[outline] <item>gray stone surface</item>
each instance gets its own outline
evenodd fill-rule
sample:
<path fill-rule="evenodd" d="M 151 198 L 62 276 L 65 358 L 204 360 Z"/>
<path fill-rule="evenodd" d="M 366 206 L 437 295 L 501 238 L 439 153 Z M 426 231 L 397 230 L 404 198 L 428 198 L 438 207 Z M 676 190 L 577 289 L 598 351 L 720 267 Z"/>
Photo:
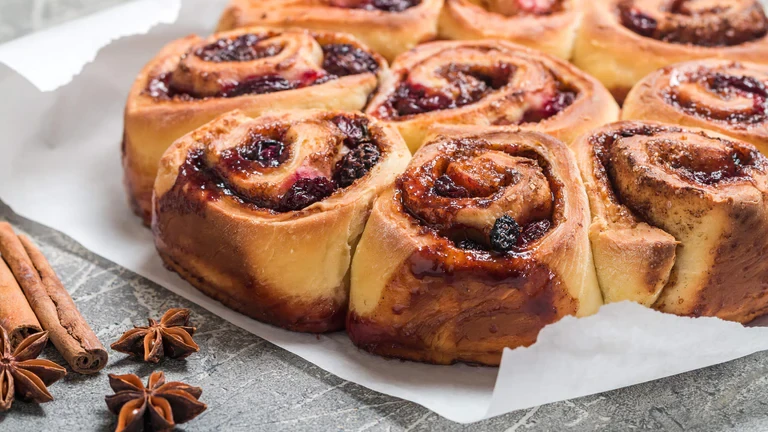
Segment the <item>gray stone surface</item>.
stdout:
<path fill-rule="evenodd" d="M 513 413 L 469 426 L 452 423 L 418 405 L 380 394 L 327 373 L 292 354 L 232 325 L 165 289 L 88 251 L 67 236 L 19 217 L 0 203 L 0 220 L 7 219 L 21 232 L 28 233 L 41 246 L 82 312 L 104 344 L 108 345 L 134 324 L 143 324 L 148 316 L 158 317 L 171 306 L 191 308 L 201 351 L 186 360 L 167 360 L 156 366 L 136 361 L 110 350 L 110 361 L 105 370 L 96 376 L 83 376 L 72 373 L 50 388 L 56 400 L 40 406 L 17 401 L 11 411 L 0 415 L 0 432 L 112 430 L 115 418 L 106 409 L 103 398 L 109 392 L 107 373 L 136 373 L 144 379 L 154 370 L 165 370 L 169 380 L 180 380 L 204 388 L 202 399 L 210 409 L 183 428 L 188 431 L 309 431 L 332 430 L 355 431 L 593 431 L 661 430 L 682 431 L 768 431 L 768 353 L 762 353 L 722 365 L 624 389 Z M 50 345 L 43 356 L 63 364 L 62 359 Z"/>
<path fill-rule="evenodd" d="M 0 202 L 0 219 L 7 219 L 38 242 L 69 289 L 78 306 L 106 346 L 134 324 L 142 324 L 148 316 L 157 317 L 169 307 L 188 307 L 192 310 L 201 352 L 184 361 L 168 360 L 153 367 L 110 351 L 110 363 L 100 375 L 86 377 L 72 373 L 50 389 L 57 400 L 41 406 L 16 401 L 11 412 L 0 415 L 0 432 L 113 430 L 115 419 L 107 410 L 102 398 L 109 392 L 107 373 L 136 373 L 145 379 L 154 369 L 164 370 L 170 380 L 181 380 L 204 388 L 202 399 L 210 409 L 183 428 L 188 431 L 292 431 L 297 430 L 386 431 L 459 430 L 482 431 L 616 431 L 639 430 L 703 431 L 768 431 L 768 353 L 761 353 L 726 364 L 620 390 L 517 412 L 468 426 L 452 423 L 418 405 L 380 394 L 338 378 L 277 347 L 226 322 L 166 290 L 90 252 L 66 236 L 16 216 Z M 0 42 L 33 31 L 126 0 L 0 0 Z M 43 356 L 64 363 L 55 350 L 50 346 Z"/>

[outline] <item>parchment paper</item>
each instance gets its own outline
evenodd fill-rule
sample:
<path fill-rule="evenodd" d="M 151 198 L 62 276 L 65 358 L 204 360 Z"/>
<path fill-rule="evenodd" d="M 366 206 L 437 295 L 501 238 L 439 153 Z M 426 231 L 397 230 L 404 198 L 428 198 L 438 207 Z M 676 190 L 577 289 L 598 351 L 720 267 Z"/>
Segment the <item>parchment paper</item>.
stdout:
<path fill-rule="evenodd" d="M 153 248 L 151 234 L 129 210 L 122 187 L 119 148 L 122 131 L 122 111 L 130 85 L 140 69 L 165 43 L 191 33 L 208 34 L 214 27 L 225 0 L 185 0 L 179 12 L 179 0 L 140 0 L 1 46 L 0 73 L 0 198 L 22 215 L 70 235 L 92 251 L 150 279 L 248 331 L 254 333 L 340 377 L 390 395 L 416 402 L 451 420 L 466 423 L 520 409 L 619 388 L 720 363 L 768 349 L 768 328 L 749 328 L 711 318 L 693 319 L 661 314 L 630 303 L 607 305 L 597 315 L 583 319 L 567 318 L 543 330 L 535 346 L 505 351 L 501 369 L 460 365 L 445 367 L 382 359 L 357 350 L 342 333 L 318 337 L 288 332 L 260 323 L 233 312 L 206 297 L 163 268 Z M 114 41 L 95 55 L 98 48 L 112 40 L 130 34 L 138 34 Z"/>

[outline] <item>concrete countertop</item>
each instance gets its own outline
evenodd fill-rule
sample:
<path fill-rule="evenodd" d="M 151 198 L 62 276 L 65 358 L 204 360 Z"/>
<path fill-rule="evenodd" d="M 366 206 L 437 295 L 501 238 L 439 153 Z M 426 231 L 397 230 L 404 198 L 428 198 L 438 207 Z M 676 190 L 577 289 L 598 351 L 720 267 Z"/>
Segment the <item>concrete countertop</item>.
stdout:
<path fill-rule="evenodd" d="M 380 394 L 343 380 L 219 318 L 159 286 L 88 251 L 67 236 L 21 218 L 0 202 L 0 220 L 7 220 L 37 241 L 70 291 L 79 308 L 106 346 L 134 324 L 143 325 L 148 317 L 158 318 L 169 307 L 191 308 L 201 351 L 184 361 L 166 360 L 157 367 L 129 359 L 110 350 L 110 363 L 102 373 L 88 377 L 72 373 L 50 388 L 56 401 L 41 406 L 17 401 L 11 411 L 0 415 L 0 431 L 23 432 L 42 430 L 114 430 L 115 417 L 107 411 L 103 398 L 110 392 L 106 373 L 136 373 L 145 380 L 153 370 L 165 370 L 168 380 L 180 380 L 204 388 L 202 399 L 210 408 L 198 418 L 182 427 L 188 431 L 302 430 L 385 431 L 592 431 L 661 430 L 686 431 L 768 431 L 768 353 L 759 353 L 733 362 L 611 392 L 520 411 L 468 426 L 452 423 L 418 405 Z M 0 0 L 0 38 L 1 42 L 126 0 Z M 44 356 L 64 364 L 54 348 L 48 347 Z"/>

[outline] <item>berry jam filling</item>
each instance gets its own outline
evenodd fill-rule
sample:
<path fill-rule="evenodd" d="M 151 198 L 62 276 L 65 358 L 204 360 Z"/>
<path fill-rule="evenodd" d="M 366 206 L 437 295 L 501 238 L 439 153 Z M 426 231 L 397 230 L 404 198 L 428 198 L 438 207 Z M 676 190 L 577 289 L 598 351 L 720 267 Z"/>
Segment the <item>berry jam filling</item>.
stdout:
<path fill-rule="evenodd" d="M 376 73 L 379 68 L 378 62 L 367 52 L 359 48 L 349 44 L 329 44 L 322 47 L 324 55 L 323 68 L 328 74 L 338 77 L 361 74 L 369 72 Z"/>
<path fill-rule="evenodd" d="M 388 12 L 402 12 L 420 4 L 422 0 L 330 0 L 330 6 L 354 9 L 377 10 Z"/>
<path fill-rule="evenodd" d="M 738 76 L 717 72 L 713 73 L 706 70 L 701 70 L 684 78 L 686 81 L 699 83 L 703 88 L 727 101 L 737 97 L 752 98 L 752 108 L 745 110 L 718 110 L 703 105 L 686 94 L 680 94 L 675 86 L 664 92 L 666 102 L 681 109 L 687 113 L 713 120 L 720 120 L 734 125 L 763 123 L 768 116 L 768 89 L 764 83 L 752 76 Z"/>
<path fill-rule="evenodd" d="M 240 62 L 251 61 L 263 58 L 275 56 L 282 51 L 282 47 L 278 45 L 273 45 L 259 46 L 258 43 L 265 39 L 265 36 L 259 36 L 252 34 L 246 34 L 233 39 L 229 38 L 223 38 L 196 50 L 194 54 L 204 61 L 217 63 L 222 62 Z"/>
<path fill-rule="evenodd" d="M 297 180 L 283 196 L 276 210 L 282 212 L 300 210 L 331 195 L 336 189 L 336 183 L 329 179 L 324 177 L 316 177 L 312 178 L 304 178 Z"/>
<path fill-rule="evenodd" d="M 500 64 L 495 67 L 482 70 L 461 65 L 452 64 L 438 73 L 448 81 L 448 87 L 441 89 L 431 89 L 419 84 L 401 83 L 396 90 L 382 106 L 379 112 L 386 117 L 399 117 L 461 107 L 476 102 L 491 92 L 500 89 L 508 83 L 515 68 L 507 64 Z"/>
<path fill-rule="evenodd" d="M 288 153 L 286 146 L 280 141 L 258 134 L 250 133 L 246 142 L 235 148 L 222 151 L 221 160 L 227 171 L 246 175 L 251 172 L 260 168 L 273 168 L 278 166 L 287 159 Z"/>
<path fill-rule="evenodd" d="M 278 75 L 268 75 L 244 80 L 244 81 L 223 87 L 219 95 L 224 98 L 231 97 L 235 97 L 250 94 L 263 94 L 276 92 L 290 90 L 302 87 L 302 83 L 298 81 L 290 81 Z"/>
<path fill-rule="evenodd" d="M 337 116 L 331 119 L 331 120 L 341 131 L 345 136 L 344 143 L 348 148 L 353 149 L 362 143 L 367 143 L 372 142 L 372 137 L 370 134 L 368 127 L 368 120 L 359 118 L 343 116 Z"/>
<path fill-rule="evenodd" d="M 345 134 L 344 144 L 349 150 L 336 165 L 334 171 L 334 178 L 341 188 L 348 187 L 356 180 L 366 175 L 378 162 L 380 158 L 380 150 L 374 142 L 369 130 L 367 119 L 343 116 L 337 116 L 330 120 Z"/>
<path fill-rule="evenodd" d="M 700 1 L 678 0 L 670 2 L 671 4 L 656 12 L 650 12 L 638 6 L 639 0 L 623 0 L 618 4 L 620 22 L 623 26 L 642 36 L 666 42 L 712 47 L 737 45 L 762 38 L 768 33 L 768 21 L 759 2 L 729 6 L 727 1 L 723 1 L 718 4 L 712 1 Z"/>
<path fill-rule="evenodd" d="M 277 201 L 256 196 L 244 196 L 233 189 L 217 170 L 206 165 L 201 149 L 189 154 L 184 164 L 180 167 L 175 189 L 181 191 L 189 197 L 190 193 L 195 199 L 191 200 L 185 199 L 190 210 L 195 210 L 200 203 L 200 198 L 204 201 L 217 201 L 224 197 L 228 197 L 245 206 L 249 206 L 254 210 L 269 210 L 277 212 L 284 212 L 300 210 L 331 195 L 338 189 L 334 181 L 324 177 L 304 178 L 298 179 Z M 278 146 L 265 142 L 262 148 L 268 154 L 273 152 Z M 240 158 L 241 167 L 248 163 L 260 163 Z M 246 148 L 245 154 L 250 155 Z"/>
<path fill-rule="evenodd" d="M 364 176 L 378 163 L 380 156 L 380 150 L 375 144 L 367 142 L 359 145 L 348 152 L 337 164 L 335 170 L 335 177 L 340 187 L 348 187 L 356 180 Z"/>
<path fill-rule="evenodd" d="M 558 90 L 552 98 L 548 100 L 539 108 L 526 110 L 521 123 L 536 123 L 554 116 L 573 104 L 577 97 L 577 93 L 569 90 Z"/>
<path fill-rule="evenodd" d="M 521 227 L 514 218 L 505 215 L 496 220 L 489 236 L 490 242 L 489 246 L 480 241 L 470 238 L 461 238 L 454 241 L 455 246 L 461 249 L 477 251 L 493 251 L 503 253 L 524 248 L 531 243 L 543 237 L 551 228 L 552 224 L 550 220 L 544 219 L 533 222 Z"/>
<path fill-rule="evenodd" d="M 683 152 L 680 154 L 676 154 L 667 162 L 669 166 L 683 177 L 700 184 L 709 185 L 713 185 L 726 181 L 744 179 L 749 176 L 745 169 L 749 166 L 753 166 L 756 155 L 751 154 L 744 150 L 732 148 L 728 155 L 717 155 L 721 157 L 712 157 L 701 159 L 698 158 L 694 159 L 689 153 Z"/>
<path fill-rule="evenodd" d="M 645 37 L 652 37 L 656 31 L 658 24 L 657 20 L 634 7 L 626 8 L 620 8 L 620 16 L 623 25 L 638 34 Z"/>
<path fill-rule="evenodd" d="M 469 193 L 466 188 L 456 184 L 450 176 L 444 174 L 437 178 L 433 187 L 434 192 L 439 196 L 451 198 L 464 198 L 469 197 Z"/>

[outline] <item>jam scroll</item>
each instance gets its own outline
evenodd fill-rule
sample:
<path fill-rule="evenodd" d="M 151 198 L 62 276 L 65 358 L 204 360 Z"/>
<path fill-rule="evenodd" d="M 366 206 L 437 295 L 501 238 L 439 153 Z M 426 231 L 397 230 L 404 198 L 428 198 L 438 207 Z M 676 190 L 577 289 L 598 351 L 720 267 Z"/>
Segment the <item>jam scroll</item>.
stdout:
<path fill-rule="evenodd" d="M 283 28 L 297 27 L 310 29 L 349 33 L 353 35 L 390 61 L 400 54 L 422 42 L 434 39 L 437 33 L 437 22 L 444 0 L 232 0 L 220 19 L 218 27 L 220 31 L 249 26 L 259 26 Z"/>
<path fill-rule="evenodd" d="M 352 263 L 350 305 L 346 328 L 354 344 L 379 355 L 442 364 L 460 361 L 498 366 L 504 347 L 527 346 L 534 343 L 541 328 L 567 315 L 585 316 L 596 312 L 602 302 L 589 245 L 588 232 L 589 215 L 587 198 L 573 157 L 566 145 L 547 135 L 511 128 L 484 128 L 461 126 L 435 128 L 429 140 L 416 154 L 404 174 L 376 202 Z"/>
<path fill-rule="evenodd" d="M 156 246 L 165 264 L 203 292 L 235 310 L 261 321 L 295 331 L 318 333 L 343 329 L 348 295 L 348 275 L 352 252 L 361 234 L 375 196 L 404 169 L 411 155 L 396 131 L 363 115 L 338 111 L 307 110 L 251 118 L 238 111 L 226 114 L 181 138 L 163 155 L 154 191 L 153 232 Z"/>
<path fill-rule="evenodd" d="M 536 49 L 566 60 L 570 59 L 577 29 L 582 17 L 584 0 L 445 0 L 439 23 L 439 33 L 442 38 L 458 40 L 497 39 L 506 40 Z"/>
<path fill-rule="evenodd" d="M 634 122 L 626 121 L 605 126 L 579 139 L 573 146 L 586 186 L 592 213 L 590 236 L 599 281 L 606 302 L 632 300 L 665 312 L 688 316 L 712 316 L 745 323 L 768 312 L 768 262 L 763 258 L 768 249 L 768 160 L 754 146 L 707 131 L 652 122 Z"/>
<path fill-rule="evenodd" d="M 635 86 L 628 96 L 622 111 L 622 118 L 628 120 L 651 120 L 667 123 L 698 127 L 719 132 L 755 145 L 763 154 L 768 154 L 768 66 L 722 60 L 709 59 L 682 63 L 664 68 L 648 76 Z"/>
<path fill-rule="evenodd" d="M 434 123 L 468 125 L 519 125 L 523 128 L 546 132 L 567 143 L 581 134 L 595 127 L 618 119 L 618 107 L 608 91 L 598 82 L 564 61 L 518 45 L 503 41 L 486 40 L 482 41 L 443 41 L 424 44 L 400 56 L 392 65 L 392 72 L 383 81 L 373 99 L 366 109 L 367 113 L 397 126 L 413 152 L 422 143 L 429 127 Z"/>
<path fill-rule="evenodd" d="M 681 0 L 606 0 L 588 2 L 583 23 L 580 27 L 574 48 L 573 59 L 574 64 L 599 79 L 614 95 L 619 101 L 623 101 L 630 89 L 645 76 L 665 66 L 691 60 L 712 58 L 768 64 L 768 21 L 759 0 L 711 0 L 703 1 Z"/>
<path fill-rule="evenodd" d="M 238 108 L 251 117 L 268 110 L 321 108 L 328 109 L 361 110 L 387 69 L 385 60 L 348 35 L 300 30 L 282 30 L 251 28 L 213 35 L 206 39 L 191 36 L 172 42 L 144 67 L 134 84 L 127 101 L 122 153 L 126 187 L 134 210 L 148 224 L 150 220 L 152 189 L 159 159 L 174 140 L 222 114 Z"/>

